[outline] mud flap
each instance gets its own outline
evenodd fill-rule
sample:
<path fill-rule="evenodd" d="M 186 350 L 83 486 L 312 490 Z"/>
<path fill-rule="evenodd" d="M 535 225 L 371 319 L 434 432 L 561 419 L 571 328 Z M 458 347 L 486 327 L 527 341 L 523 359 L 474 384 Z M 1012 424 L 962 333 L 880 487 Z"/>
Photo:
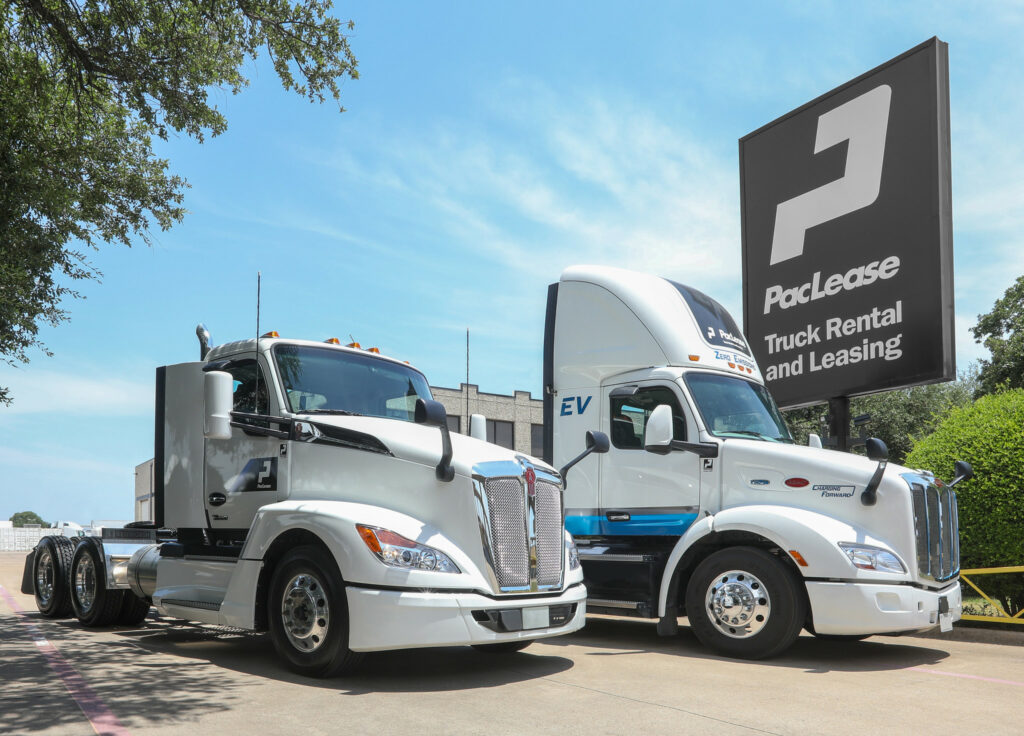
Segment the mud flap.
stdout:
<path fill-rule="evenodd" d="M 35 595 L 33 573 L 35 550 L 34 548 L 27 556 L 25 562 L 20 593 L 28 595 Z"/>

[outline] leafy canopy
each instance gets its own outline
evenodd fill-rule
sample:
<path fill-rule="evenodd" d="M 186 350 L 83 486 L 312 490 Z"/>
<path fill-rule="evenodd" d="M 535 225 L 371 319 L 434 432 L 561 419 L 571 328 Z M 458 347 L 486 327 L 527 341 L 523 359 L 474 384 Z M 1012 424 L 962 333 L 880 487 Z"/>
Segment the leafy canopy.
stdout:
<path fill-rule="evenodd" d="M 211 87 L 240 92 L 249 82 L 242 72 L 243 63 L 266 51 L 284 87 L 314 102 L 340 98 L 340 82 L 358 78 L 357 65 L 340 20 L 328 15 L 329 0 L 0 0 L 0 361 L 27 363 L 29 348 L 46 350 L 37 337 L 40 324 L 58 325 L 69 318 L 61 299 L 80 296 L 69 284 L 101 276 L 85 257 L 103 241 L 130 244 L 134 237 L 149 245 L 152 223 L 165 230 L 183 218 L 182 194 L 186 181 L 168 172 L 169 162 L 153 155 L 152 136 L 167 139 L 170 129 L 201 140 L 226 131 L 227 121 L 207 97 Z M 0 404 L 11 402 L 7 389 L 0 387 Z"/>
<path fill-rule="evenodd" d="M 1024 275 L 1008 288 L 1003 297 L 997 300 L 989 313 L 979 316 L 977 325 L 971 329 L 975 341 L 983 344 L 990 352 L 991 360 L 981 360 L 978 395 L 994 393 L 1002 388 L 1024 388 Z"/>
<path fill-rule="evenodd" d="M 10 517 L 13 527 L 23 527 L 30 524 L 37 524 L 43 527 L 49 527 L 49 524 L 42 519 L 38 514 L 32 511 L 17 512 Z"/>

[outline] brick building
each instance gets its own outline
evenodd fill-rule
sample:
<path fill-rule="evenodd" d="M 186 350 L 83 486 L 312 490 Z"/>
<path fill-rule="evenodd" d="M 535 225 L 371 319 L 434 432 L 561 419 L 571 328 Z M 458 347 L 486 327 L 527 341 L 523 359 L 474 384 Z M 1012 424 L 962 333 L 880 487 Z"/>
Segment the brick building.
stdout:
<path fill-rule="evenodd" d="M 533 398 L 529 391 L 515 391 L 513 395 L 495 394 L 480 392 L 477 385 L 461 383 L 458 389 L 431 386 L 434 398 L 445 406 L 449 421 L 449 431 L 468 434 L 470 414 L 483 414 L 487 420 L 487 440 L 504 447 L 537 457 L 543 456 L 543 400 Z"/>

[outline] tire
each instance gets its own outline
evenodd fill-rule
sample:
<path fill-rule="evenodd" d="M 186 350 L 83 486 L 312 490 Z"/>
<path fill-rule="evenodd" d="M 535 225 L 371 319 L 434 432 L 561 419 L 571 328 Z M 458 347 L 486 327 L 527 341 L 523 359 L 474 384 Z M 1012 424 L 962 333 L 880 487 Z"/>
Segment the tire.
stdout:
<path fill-rule="evenodd" d="M 33 588 L 37 608 L 43 617 L 52 619 L 67 618 L 72 615 L 69 584 L 69 573 L 74 550 L 74 543 L 67 538 L 50 536 L 41 540 L 37 546 L 32 568 Z"/>
<path fill-rule="evenodd" d="M 129 626 L 137 626 L 143 622 L 147 617 L 151 606 L 149 601 L 139 598 L 130 592 L 124 591 L 124 601 L 115 621 L 116 625 Z"/>
<path fill-rule="evenodd" d="M 711 649 L 726 656 L 744 659 L 762 659 L 780 654 L 796 640 L 805 618 L 806 604 L 797 580 L 781 561 L 761 549 L 750 547 L 735 547 L 721 550 L 711 555 L 699 565 L 690 579 L 686 592 L 686 608 L 691 628 L 699 640 Z"/>
<path fill-rule="evenodd" d="M 75 614 L 84 627 L 100 627 L 109 625 L 116 620 L 122 608 L 127 591 L 106 588 L 106 576 L 103 557 L 97 544 L 92 539 L 87 539 L 78 545 L 73 556 L 69 574 L 71 603 Z"/>
<path fill-rule="evenodd" d="M 327 677 L 350 673 L 362 657 L 348 649 L 349 623 L 344 582 L 333 558 L 323 549 L 313 546 L 300 546 L 288 553 L 277 565 L 272 575 L 268 593 L 267 606 L 270 635 L 277 653 L 292 671 L 310 677 Z"/>
<path fill-rule="evenodd" d="M 494 654 L 508 654 L 521 651 L 533 643 L 533 640 L 517 640 L 513 641 L 485 644 L 475 644 L 471 645 L 473 649 L 483 653 Z"/>

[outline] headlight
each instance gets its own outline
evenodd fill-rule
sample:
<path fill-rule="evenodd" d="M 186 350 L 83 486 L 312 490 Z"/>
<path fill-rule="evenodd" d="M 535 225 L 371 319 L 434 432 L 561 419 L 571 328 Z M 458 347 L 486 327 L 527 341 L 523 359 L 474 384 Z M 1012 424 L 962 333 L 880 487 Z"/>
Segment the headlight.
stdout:
<path fill-rule="evenodd" d="M 860 569 L 899 573 L 905 573 L 906 569 L 897 556 L 891 552 L 881 548 L 860 544 L 839 542 L 839 546 L 848 557 L 853 565 Z"/>
<path fill-rule="evenodd" d="M 459 573 L 459 569 L 447 555 L 433 548 L 408 539 L 390 530 L 359 524 L 355 525 L 361 537 L 369 548 L 384 564 L 400 568 L 440 572 Z"/>
<path fill-rule="evenodd" d="M 572 536 L 568 531 L 564 532 L 565 545 L 569 558 L 569 569 L 572 570 L 578 569 L 580 565 L 579 553 Z"/>

